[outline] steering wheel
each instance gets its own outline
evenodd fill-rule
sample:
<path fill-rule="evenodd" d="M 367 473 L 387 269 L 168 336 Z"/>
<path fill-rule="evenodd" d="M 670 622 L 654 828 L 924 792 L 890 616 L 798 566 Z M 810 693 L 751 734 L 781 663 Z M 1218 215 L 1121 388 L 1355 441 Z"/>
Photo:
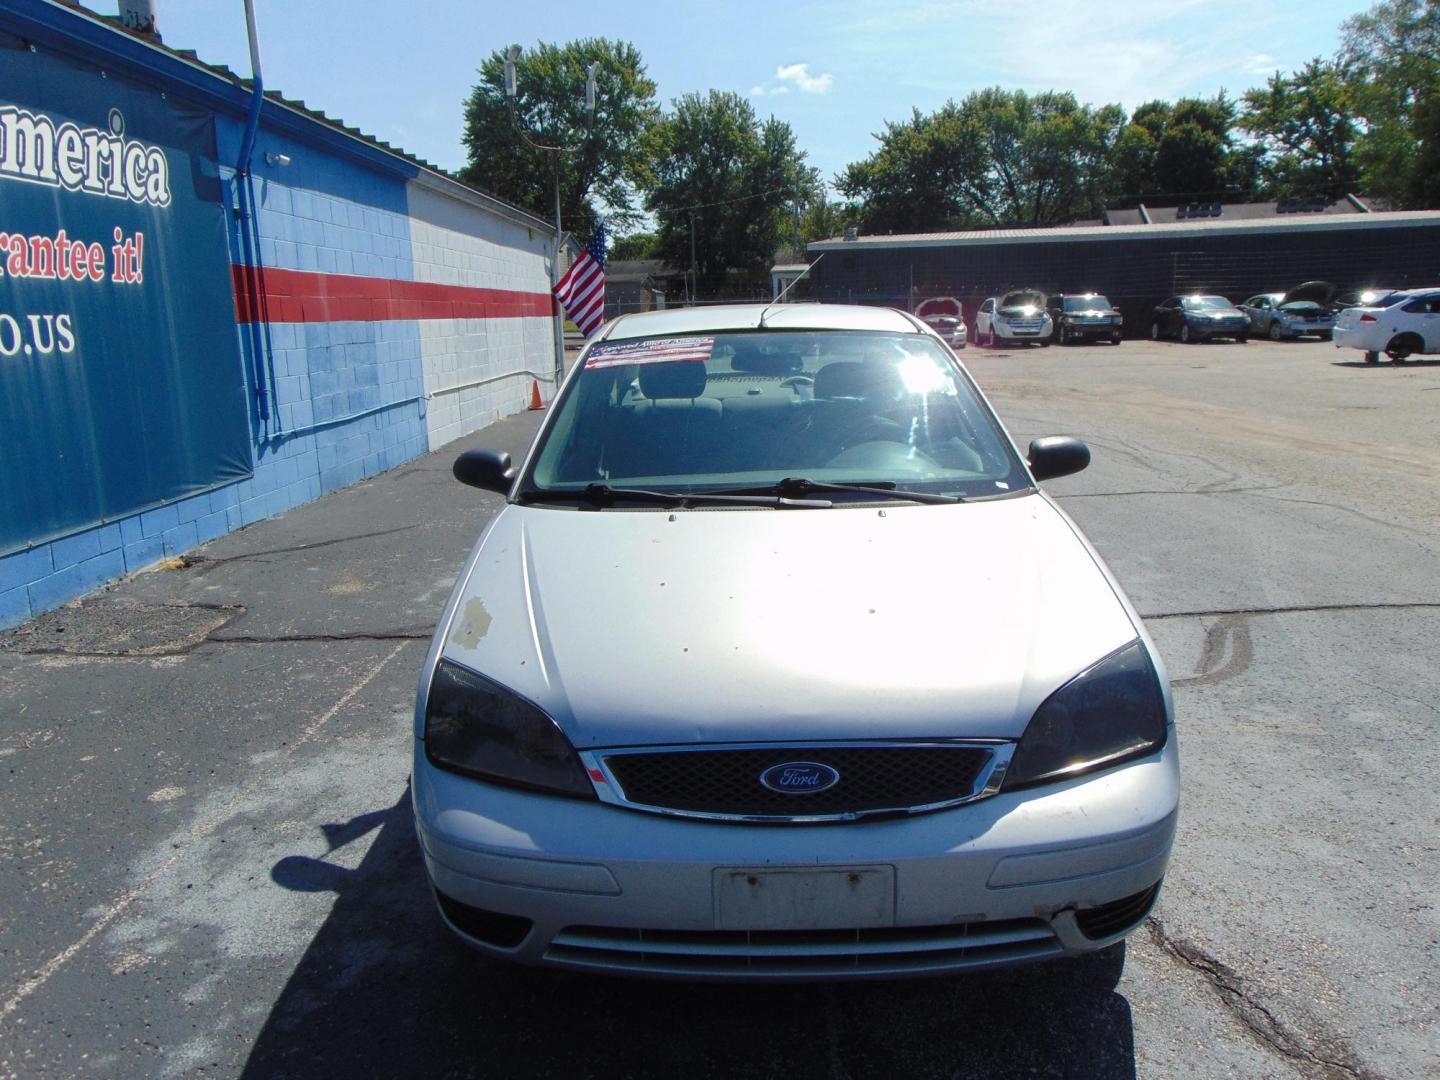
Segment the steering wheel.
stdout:
<path fill-rule="evenodd" d="M 897 480 L 907 477 L 918 479 L 930 478 L 942 471 L 940 464 L 925 453 L 916 451 L 907 445 L 888 440 L 872 440 L 851 445 L 831 457 L 825 464 L 827 468 L 868 469 L 879 470 L 881 474 Z"/>
<path fill-rule="evenodd" d="M 877 416 L 871 416 L 853 428 L 844 432 L 836 442 L 832 457 L 863 444 L 882 443 L 908 444 L 906 428 L 893 420 Z"/>
<path fill-rule="evenodd" d="M 815 380 L 813 376 L 805 374 L 796 374 L 787 377 L 781 380 L 780 386 L 784 388 L 794 388 L 800 386 L 813 387 Z"/>

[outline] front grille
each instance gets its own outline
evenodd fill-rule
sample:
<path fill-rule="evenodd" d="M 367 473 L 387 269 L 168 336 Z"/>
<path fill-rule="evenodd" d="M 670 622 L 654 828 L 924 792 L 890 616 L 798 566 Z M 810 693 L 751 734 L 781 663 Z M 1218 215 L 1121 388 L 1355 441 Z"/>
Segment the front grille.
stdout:
<path fill-rule="evenodd" d="M 810 931 L 682 931 L 578 926 L 568 927 L 555 937 L 544 955 L 547 962 L 573 968 L 677 977 L 784 978 L 831 978 L 847 976 L 912 975 L 993 966 L 1059 955 L 1062 950 L 1050 927 L 1038 918 L 920 927 Z"/>
<path fill-rule="evenodd" d="M 1144 891 L 1097 907 L 1076 911 L 1076 922 L 1083 934 L 1092 940 L 1099 940 L 1130 928 L 1137 924 L 1148 914 L 1158 894 L 1161 883 L 1157 883 Z"/>
<path fill-rule="evenodd" d="M 682 812 L 731 816 L 793 818 L 901 811 L 964 800 L 975 795 L 982 776 L 988 774 L 995 747 L 971 745 L 943 746 L 929 744 L 914 746 L 797 746 L 612 753 L 604 756 L 605 763 L 627 803 Z M 772 766 L 799 761 L 823 764 L 838 772 L 840 780 L 827 790 L 795 794 L 772 791 L 761 784 L 760 775 Z"/>

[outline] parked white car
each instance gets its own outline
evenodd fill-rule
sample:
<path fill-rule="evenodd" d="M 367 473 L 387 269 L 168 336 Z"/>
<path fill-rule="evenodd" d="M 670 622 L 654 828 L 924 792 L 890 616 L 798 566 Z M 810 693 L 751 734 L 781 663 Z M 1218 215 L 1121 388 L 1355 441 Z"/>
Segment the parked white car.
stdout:
<path fill-rule="evenodd" d="M 978 344 L 991 346 L 1035 342 L 1043 347 L 1049 345 L 1054 328 L 1052 320 L 1046 309 L 1046 295 L 1038 290 L 1025 289 L 1008 292 L 1002 296 L 986 299 L 979 308 L 976 318 L 976 338 Z"/>
<path fill-rule="evenodd" d="M 1347 308 L 1339 313 L 1332 337 L 1336 347 L 1363 350 L 1365 363 L 1377 363 L 1382 352 L 1396 363 L 1405 362 L 1411 355 L 1440 353 L 1440 287 L 1396 291 L 1374 300 L 1370 304 Z"/>
<path fill-rule="evenodd" d="M 1162 883 L 1176 830 L 1180 777 L 1169 684 L 1143 623 L 1093 548 L 1038 481 L 1083 469 L 1090 451 L 1070 436 L 1034 439 L 1024 459 L 955 355 L 915 316 L 887 308 L 791 304 L 674 309 L 612 320 L 579 356 L 521 467 L 505 452 L 469 449 L 453 467 L 462 482 L 504 496 L 460 574 L 421 674 L 415 722 L 413 804 L 425 869 L 443 919 L 465 941 L 491 956 L 582 971 L 720 980 L 912 977 L 1089 953 L 1113 945 L 1145 921 Z"/>

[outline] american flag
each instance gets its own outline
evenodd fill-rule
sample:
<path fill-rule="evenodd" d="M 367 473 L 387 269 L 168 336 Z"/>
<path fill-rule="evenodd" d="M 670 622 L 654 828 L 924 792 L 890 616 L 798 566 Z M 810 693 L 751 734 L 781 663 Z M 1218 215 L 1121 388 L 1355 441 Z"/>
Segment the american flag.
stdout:
<path fill-rule="evenodd" d="M 604 295 L 605 233 L 601 223 L 589 244 L 551 291 L 571 319 L 587 338 L 593 335 L 603 323 Z"/>

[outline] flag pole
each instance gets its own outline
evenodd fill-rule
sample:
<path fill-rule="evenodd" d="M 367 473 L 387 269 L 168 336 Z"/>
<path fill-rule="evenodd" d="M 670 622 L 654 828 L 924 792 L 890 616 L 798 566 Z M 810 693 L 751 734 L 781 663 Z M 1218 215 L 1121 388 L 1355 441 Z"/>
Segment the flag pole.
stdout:
<path fill-rule="evenodd" d="M 555 241 L 556 247 L 553 263 L 552 297 L 554 287 L 559 284 L 561 272 L 561 248 L 564 241 L 561 218 L 561 195 L 560 191 L 561 151 L 557 149 L 554 153 L 555 227 L 556 237 Z M 551 396 L 552 400 L 557 396 L 564 374 L 564 359 L 565 351 L 564 326 L 565 314 L 558 304 L 555 320 L 555 358 L 554 385 Z"/>
<path fill-rule="evenodd" d="M 587 131 L 581 143 L 571 146 L 560 143 L 549 145 L 537 141 L 529 135 L 516 110 L 516 98 L 518 94 L 518 64 L 523 52 L 519 45 L 512 45 L 504 51 L 503 72 L 503 90 L 513 122 L 522 139 L 536 149 L 553 151 L 554 157 L 555 223 L 555 246 L 552 267 L 552 296 L 561 279 L 561 250 L 565 239 L 562 229 L 560 188 L 562 153 L 574 153 L 584 149 L 593 132 L 596 103 L 598 60 L 587 64 L 584 104 L 588 119 Z M 555 352 L 554 391 L 552 398 L 557 394 L 564 374 L 564 326 L 565 314 L 562 307 L 555 315 Z"/>

